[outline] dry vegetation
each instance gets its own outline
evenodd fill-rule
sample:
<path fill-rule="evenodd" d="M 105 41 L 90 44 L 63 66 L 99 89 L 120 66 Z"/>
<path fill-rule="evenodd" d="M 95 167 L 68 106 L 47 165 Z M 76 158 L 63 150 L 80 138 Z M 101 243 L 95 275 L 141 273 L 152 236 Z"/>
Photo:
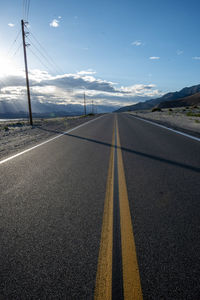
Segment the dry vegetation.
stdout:
<path fill-rule="evenodd" d="M 151 120 L 155 121 L 159 123 L 176 129 L 185 131 L 196 136 L 200 136 L 200 107 L 196 106 L 191 107 L 171 108 L 162 109 L 158 110 L 149 110 L 131 112 L 131 114 Z"/>

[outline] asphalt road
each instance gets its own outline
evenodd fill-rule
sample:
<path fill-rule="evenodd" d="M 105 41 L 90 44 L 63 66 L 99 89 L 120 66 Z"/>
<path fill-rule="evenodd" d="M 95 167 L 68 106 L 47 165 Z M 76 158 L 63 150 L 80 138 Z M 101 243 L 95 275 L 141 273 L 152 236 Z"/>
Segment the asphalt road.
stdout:
<path fill-rule="evenodd" d="M 200 299 L 200 142 L 145 122 L 127 114 L 109 114 L 101 117 L 73 131 L 10 160 L 0 164 L 0 299 L 94 299 L 147 299 Z M 112 288 L 116 286 L 121 286 L 119 293 Z"/>

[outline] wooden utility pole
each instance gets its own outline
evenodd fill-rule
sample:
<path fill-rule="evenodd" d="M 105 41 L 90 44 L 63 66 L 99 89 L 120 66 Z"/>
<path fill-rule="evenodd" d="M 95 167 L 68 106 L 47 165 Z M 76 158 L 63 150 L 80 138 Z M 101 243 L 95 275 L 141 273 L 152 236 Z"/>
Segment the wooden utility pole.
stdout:
<path fill-rule="evenodd" d="M 26 78 L 27 94 L 28 101 L 29 113 L 30 124 L 31 126 L 33 125 L 32 116 L 31 102 L 30 95 L 29 82 L 28 71 L 27 58 L 26 51 L 26 47 L 27 45 L 25 40 L 26 36 L 25 30 L 24 29 L 26 23 L 28 23 L 23 21 L 25 20 L 21 20 L 22 34 L 23 45 L 24 55 L 25 71 Z"/>
<path fill-rule="evenodd" d="M 86 104 L 85 91 L 84 94 L 84 114 L 86 117 Z"/>
<path fill-rule="evenodd" d="M 94 114 L 94 108 L 93 99 L 92 102 L 92 114 Z"/>

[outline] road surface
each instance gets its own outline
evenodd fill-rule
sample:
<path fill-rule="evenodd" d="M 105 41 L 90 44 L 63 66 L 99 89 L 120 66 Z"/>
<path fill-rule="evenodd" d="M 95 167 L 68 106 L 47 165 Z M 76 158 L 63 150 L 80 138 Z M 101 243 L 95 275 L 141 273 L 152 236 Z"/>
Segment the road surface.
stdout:
<path fill-rule="evenodd" d="M 200 142 L 145 122 L 127 114 L 111 114 L 103 116 L 68 133 L 10 159 L 0 162 L 0 288 L 0 299 L 160 299 L 200 299 L 200 192 Z"/>

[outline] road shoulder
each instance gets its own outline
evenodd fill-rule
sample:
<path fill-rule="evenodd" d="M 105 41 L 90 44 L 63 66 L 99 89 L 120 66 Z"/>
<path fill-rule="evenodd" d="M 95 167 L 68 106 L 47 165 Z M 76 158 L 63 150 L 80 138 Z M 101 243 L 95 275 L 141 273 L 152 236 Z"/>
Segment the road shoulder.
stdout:
<path fill-rule="evenodd" d="M 0 160 L 4 159 L 12 155 L 14 155 L 30 147 L 32 147 L 47 140 L 47 139 L 55 137 L 57 135 L 62 134 L 66 131 L 98 117 L 99 115 L 95 116 L 90 116 L 82 117 L 84 116 L 74 117 L 69 117 L 46 119 L 36 119 L 33 126 L 28 125 L 27 122 L 22 121 L 8 122 L 4 122 L 0 124 L 0 142 Z"/>

